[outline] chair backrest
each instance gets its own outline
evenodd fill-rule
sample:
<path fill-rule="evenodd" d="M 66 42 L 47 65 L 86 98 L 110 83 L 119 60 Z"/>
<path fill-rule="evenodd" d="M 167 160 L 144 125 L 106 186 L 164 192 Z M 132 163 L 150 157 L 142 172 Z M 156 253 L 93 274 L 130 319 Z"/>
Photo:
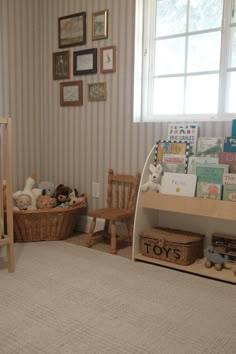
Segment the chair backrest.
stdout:
<path fill-rule="evenodd" d="M 137 194 L 140 181 L 140 173 L 137 173 L 135 176 L 131 175 L 127 175 L 115 174 L 111 168 L 108 173 L 108 179 L 107 202 L 107 208 L 124 208 L 130 211 L 134 210 L 136 199 Z"/>

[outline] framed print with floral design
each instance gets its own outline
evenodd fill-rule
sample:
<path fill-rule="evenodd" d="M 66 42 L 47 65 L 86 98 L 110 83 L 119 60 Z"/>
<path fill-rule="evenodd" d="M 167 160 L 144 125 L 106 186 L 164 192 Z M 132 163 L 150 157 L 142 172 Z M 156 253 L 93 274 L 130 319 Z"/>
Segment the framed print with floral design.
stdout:
<path fill-rule="evenodd" d="M 106 100 L 107 98 L 107 89 L 106 82 L 97 82 L 99 83 L 94 83 L 88 84 L 88 100 L 91 101 L 97 101 Z"/>

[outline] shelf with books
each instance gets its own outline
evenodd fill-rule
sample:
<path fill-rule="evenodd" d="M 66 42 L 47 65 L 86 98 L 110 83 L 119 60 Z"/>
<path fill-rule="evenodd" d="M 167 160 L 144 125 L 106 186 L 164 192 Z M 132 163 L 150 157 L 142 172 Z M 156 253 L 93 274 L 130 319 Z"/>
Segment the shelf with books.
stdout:
<path fill-rule="evenodd" d="M 141 235 L 144 231 L 159 227 L 165 227 L 205 234 L 204 249 L 211 244 L 211 237 L 214 232 L 222 232 L 235 233 L 236 211 L 236 203 L 213 199 L 175 195 L 166 194 L 162 194 L 155 192 L 142 192 L 140 187 L 138 194 L 137 201 L 134 224 L 133 246 L 132 261 L 142 261 L 179 270 L 236 284 L 236 275 L 235 277 L 236 266 L 236 262 L 226 262 L 224 270 L 218 271 L 213 267 L 209 269 L 205 267 L 205 259 L 196 260 L 193 264 L 185 266 L 150 257 L 144 256 L 141 250 Z M 145 163 L 141 177 L 140 186 L 148 179 L 149 173 L 149 164 L 153 163 L 154 147 L 151 151 Z"/>

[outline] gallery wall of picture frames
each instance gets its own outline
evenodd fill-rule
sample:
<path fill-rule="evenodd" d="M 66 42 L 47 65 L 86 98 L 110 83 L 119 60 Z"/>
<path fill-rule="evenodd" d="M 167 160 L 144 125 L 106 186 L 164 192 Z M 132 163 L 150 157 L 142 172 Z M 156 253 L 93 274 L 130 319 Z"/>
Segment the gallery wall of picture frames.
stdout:
<path fill-rule="evenodd" d="M 101 74 L 116 73 L 116 46 L 112 45 L 98 48 L 88 48 L 81 50 L 75 50 L 72 52 L 68 47 L 75 47 L 87 44 L 87 16 L 86 12 L 81 12 L 58 18 L 58 47 L 63 51 L 54 52 L 52 56 L 53 62 L 53 80 L 71 80 L 60 82 L 60 104 L 62 107 L 67 106 L 79 106 L 83 105 L 83 99 L 84 85 L 83 80 L 75 80 L 73 76 L 79 76 L 95 74 L 100 70 Z M 108 31 L 108 19 L 109 9 L 92 12 L 91 21 L 91 26 L 92 30 L 91 39 L 93 42 L 109 38 Z M 95 82 L 87 84 L 87 102 L 102 101 L 106 101 L 107 97 L 107 82 Z M 98 60 L 100 60 L 100 65 L 98 68 Z"/>

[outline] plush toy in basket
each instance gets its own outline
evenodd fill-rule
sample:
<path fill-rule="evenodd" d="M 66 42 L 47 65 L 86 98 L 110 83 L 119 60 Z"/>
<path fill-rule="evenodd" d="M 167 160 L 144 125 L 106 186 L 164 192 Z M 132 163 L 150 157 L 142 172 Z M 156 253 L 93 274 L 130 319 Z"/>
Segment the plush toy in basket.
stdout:
<path fill-rule="evenodd" d="M 35 174 L 33 174 L 26 179 L 24 188 L 25 189 L 16 191 L 13 195 L 13 199 L 15 203 L 15 205 L 14 209 L 25 210 L 29 210 L 36 209 L 36 204 L 37 198 L 42 192 L 42 190 L 38 188 L 33 188 L 33 187 L 35 183 Z"/>

